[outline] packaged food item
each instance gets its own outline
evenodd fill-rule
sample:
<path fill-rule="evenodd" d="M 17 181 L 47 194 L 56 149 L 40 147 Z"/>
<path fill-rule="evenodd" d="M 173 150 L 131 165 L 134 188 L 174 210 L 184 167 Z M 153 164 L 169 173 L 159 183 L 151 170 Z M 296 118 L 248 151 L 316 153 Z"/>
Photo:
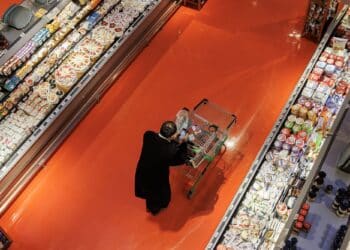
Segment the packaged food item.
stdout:
<path fill-rule="evenodd" d="M 319 61 L 316 63 L 316 67 L 322 69 L 324 69 L 326 67 L 327 63 L 323 61 Z"/>
<path fill-rule="evenodd" d="M 336 67 L 335 65 L 329 64 L 325 67 L 324 73 L 325 72 L 326 75 L 330 76 L 335 73 Z M 329 60 L 331 60 L 330 58 Z"/>
<path fill-rule="evenodd" d="M 291 113 L 296 116 L 298 116 L 299 110 L 301 107 L 301 105 L 299 104 L 294 104 L 291 108 Z"/>
<path fill-rule="evenodd" d="M 307 88 L 312 89 L 316 89 L 317 88 L 319 83 L 316 81 L 308 80 L 306 86 Z"/>
<path fill-rule="evenodd" d="M 344 50 L 348 41 L 348 39 L 341 38 L 337 37 L 333 37 L 332 39 L 333 45 L 332 47 L 335 53 L 337 53 Z"/>
<path fill-rule="evenodd" d="M 314 90 L 309 88 L 305 87 L 302 92 L 301 94 L 306 97 L 309 98 L 311 98 L 314 92 Z"/>
<path fill-rule="evenodd" d="M 303 225 L 304 224 L 298 221 L 294 224 L 293 231 L 297 232 L 296 233 L 300 232 L 301 228 L 302 230 Z"/>
<path fill-rule="evenodd" d="M 302 126 L 298 124 L 294 124 L 294 126 L 292 128 L 293 133 L 296 134 L 300 131 L 301 131 L 302 127 Z"/>
<path fill-rule="evenodd" d="M 302 130 L 300 131 L 299 131 L 297 136 L 298 138 L 299 139 L 305 140 L 304 141 L 304 143 L 307 139 L 307 132 L 303 130 Z"/>
<path fill-rule="evenodd" d="M 299 110 L 299 117 L 305 119 L 303 120 L 307 119 L 307 117 L 308 109 L 305 107 L 301 107 Z"/>
<path fill-rule="evenodd" d="M 291 134 L 291 130 L 288 128 L 283 128 L 281 131 L 281 133 L 287 136 L 289 136 Z"/>
<path fill-rule="evenodd" d="M 285 124 L 283 125 L 287 128 L 292 129 L 293 125 L 294 127 L 294 122 L 290 121 L 291 120 L 286 120 Z"/>
<path fill-rule="evenodd" d="M 327 69 L 327 66 L 334 66 L 335 60 L 331 58 L 328 58 L 326 61 L 327 65 L 328 64 L 326 67 Z"/>
<path fill-rule="evenodd" d="M 280 142 L 285 142 L 287 137 L 285 134 L 282 133 L 277 136 L 277 140 L 282 141 Z"/>

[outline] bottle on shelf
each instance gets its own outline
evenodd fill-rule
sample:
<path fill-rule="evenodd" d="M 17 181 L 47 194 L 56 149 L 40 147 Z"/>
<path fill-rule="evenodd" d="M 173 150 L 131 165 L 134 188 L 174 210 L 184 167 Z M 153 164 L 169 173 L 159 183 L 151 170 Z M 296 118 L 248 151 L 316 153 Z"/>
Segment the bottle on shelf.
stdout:
<path fill-rule="evenodd" d="M 333 190 L 333 186 L 331 185 L 327 185 L 325 189 L 325 192 L 329 194 L 331 194 Z"/>
<path fill-rule="evenodd" d="M 317 193 L 313 191 L 310 191 L 308 194 L 308 200 L 311 201 L 315 201 Z"/>
<path fill-rule="evenodd" d="M 337 210 L 340 204 L 341 200 L 342 200 L 340 196 L 337 195 L 334 200 L 332 204 L 332 208 L 336 210 Z"/>
<path fill-rule="evenodd" d="M 348 214 L 348 210 L 350 205 L 348 200 L 347 199 L 343 199 L 340 203 L 336 212 L 336 214 L 340 217 L 344 217 Z"/>

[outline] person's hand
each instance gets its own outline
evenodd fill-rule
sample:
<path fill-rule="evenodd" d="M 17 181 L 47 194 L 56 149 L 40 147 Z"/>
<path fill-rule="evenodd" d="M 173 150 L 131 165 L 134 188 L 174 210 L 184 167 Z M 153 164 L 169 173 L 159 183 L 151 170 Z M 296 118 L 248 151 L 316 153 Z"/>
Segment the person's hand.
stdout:
<path fill-rule="evenodd" d="M 180 141 L 181 143 L 189 141 L 188 140 L 189 134 L 187 133 L 186 132 L 185 136 L 182 137 Z"/>

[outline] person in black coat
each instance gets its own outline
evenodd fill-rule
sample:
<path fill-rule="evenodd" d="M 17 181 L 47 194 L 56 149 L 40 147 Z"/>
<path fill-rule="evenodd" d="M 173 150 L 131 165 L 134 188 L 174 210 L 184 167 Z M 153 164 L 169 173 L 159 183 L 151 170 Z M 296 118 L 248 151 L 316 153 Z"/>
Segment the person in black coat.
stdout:
<path fill-rule="evenodd" d="M 143 144 L 140 158 L 137 165 L 135 177 L 135 196 L 146 200 L 146 206 L 148 211 L 155 215 L 162 209 L 167 207 L 171 199 L 171 192 L 169 178 L 169 167 L 184 164 L 186 160 L 187 147 L 186 142 L 179 143 L 174 140 L 177 135 L 177 131 L 176 124 L 171 121 L 167 121 L 162 124 L 159 134 L 151 131 L 145 131 L 143 138 Z"/>

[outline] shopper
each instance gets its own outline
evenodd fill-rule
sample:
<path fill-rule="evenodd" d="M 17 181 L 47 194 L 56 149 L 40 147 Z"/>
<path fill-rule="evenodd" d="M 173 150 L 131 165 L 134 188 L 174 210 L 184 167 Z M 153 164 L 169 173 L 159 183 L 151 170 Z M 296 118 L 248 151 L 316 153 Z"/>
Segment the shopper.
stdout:
<path fill-rule="evenodd" d="M 174 140 L 177 136 L 177 131 L 176 124 L 171 121 L 165 121 L 162 125 L 159 133 L 148 131 L 145 132 L 143 138 L 143 145 L 140 158 L 137 165 L 135 177 L 135 196 L 146 200 L 147 211 L 151 212 L 154 215 L 158 214 L 160 210 L 167 207 L 171 198 L 171 192 L 169 178 L 169 167 L 184 164 L 187 156 L 187 146 L 186 142 L 180 143 Z"/>

